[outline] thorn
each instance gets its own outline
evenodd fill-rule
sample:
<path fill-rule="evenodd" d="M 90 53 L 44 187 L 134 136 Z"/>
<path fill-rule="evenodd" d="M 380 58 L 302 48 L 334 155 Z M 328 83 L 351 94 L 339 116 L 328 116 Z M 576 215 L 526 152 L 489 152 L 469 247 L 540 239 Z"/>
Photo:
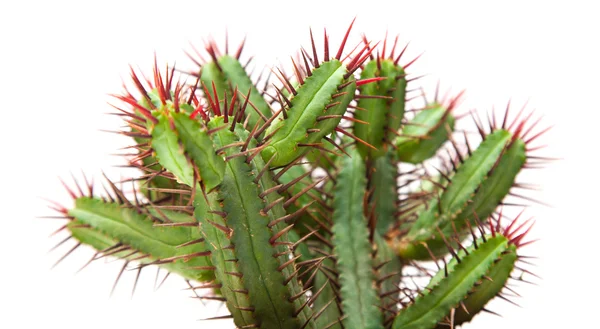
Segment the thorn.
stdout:
<path fill-rule="evenodd" d="M 134 283 L 132 289 L 131 294 L 131 298 L 133 298 L 136 288 L 141 272 L 143 268 L 144 267 L 139 267 L 137 271 L 137 272 Z"/>
<path fill-rule="evenodd" d="M 288 190 L 291 186 L 295 185 L 300 181 L 311 174 L 313 172 L 309 171 L 306 171 L 306 172 L 299 176 L 295 178 L 291 181 L 289 183 L 277 185 L 279 186 L 279 188 L 276 192 L 283 193 Z"/>
<path fill-rule="evenodd" d="M 299 329 L 304 329 L 310 324 L 308 323 L 312 323 L 312 319 L 314 318 L 314 314 L 311 314 L 306 320 L 304 323 Z"/>
<path fill-rule="evenodd" d="M 308 305 L 309 301 L 309 299 L 307 299 L 298 309 L 294 311 L 293 316 L 293 317 L 297 317 L 304 308 L 305 307 Z"/>
<path fill-rule="evenodd" d="M 278 267 L 278 271 L 280 271 L 280 273 L 283 269 L 292 264 L 302 256 L 303 255 L 298 255 L 288 260 L 282 264 Z M 294 299 L 296 299 L 295 297 Z"/>
<path fill-rule="evenodd" d="M 406 69 L 419 59 L 424 53 L 422 53 L 420 54 L 407 64 L 403 66 L 405 67 L 402 68 Z"/>
<path fill-rule="evenodd" d="M 324 60 L 325 62 L 329 61 L 329 42 L 326 29 L 324 29 Z"/>
<path fill-rule="evenodd" d="M 274 245 L 276 240 L 286 233 L 295 226 L 293 225 L 295 224 L 290 224 L 274 235 L 269 239 L 270 244 L 273 245 Z"/>
<path fill-rule="evenodd" d="M 283 185 L 284 184 L 280 184 L 265 190 L 259 194 L 259 197 L 262 199 L 269 194 L 278 191 L 276 192 L 280 192 L 281 188 Z"/>
<path fill-rule="evenodd" d="M 377 95 L 360 95 L 360 94 L 355 96 L 356 99 L 378 99 L 393 100 L 393 97 L 389 96 Z"/>
<path fill-rule="evenodd" d="M 336 59 L 339 60 L 340 60 L 346 43 L 351 30 L 356 19 L 356 16 L 352 21 L 348 29 L 347 30 L 342 42 L 336 55 Z"/>
<path fill-rule="evenodd" d="M 235 158 L 248 155 L 248 154 L 252 154 L 255 152 L 260 152 L 270 144 L 266 143 L 258 147 L 250 149 L 234 154 L 230 155 L 225 157 L 225 161 L 227 162 Z"/>
<path fill-rule="evenodd" d="M 275 153 L 267 162 L 265 165 L 259 172 L 256 176 L 256 178 L 252 181 L 256 184 L 258 184 L 260 180 L 266 171 L 268 171 L 270 167 L 270 163 L 276 158 L 276 154 L 278 153 Z M 278 178 L 274 178 L 275 180 Z"/>
<path fill-rule="evenodd" d="M 298 268 L 286 278 L 284 280 L 283 285 L 286 286 L 293 278 L 297 276 L 299 271 L 300 271 L 300 266 L 298 266 Z"/>
<path fill-rule="evenodd" d="M 96 259 L 96 257 L 101 253 L 99 252 L 95 252 L 91 258 L 80 268 L 78 269 L 76 273 L 78 273 L 82 271 L 84 269 Z"/>
<path fill-rule="evenodd" d="M 226 274 L 234 276 L 241 278 L 243 277 L 243 273 L 235 272 L 223 272 Z"/>
<path fill-rule="evenodd" d="M 246 41 L 247 36 L 244 36 L 244 38 L 241 43 L 236 52 L 234 57 L 235 57 L 238 61 L 240 57 L 244 48 Z"/>
<path fill-rule="evenodd" d="M 320 183 L 327 179 L 327 177 L 324 177 L 312 183 L 304 188 L 299 192 L 285 202 L 283 206 L 286 208 L 290 206 L 293 203 L 301 196 L 306 193 Z"/>
<path fill-rule="evenodd" d="M 376 82 L 382 81 L 388 79 L 385 77 L 377 77 L 373 78 L 369 78 L 356 80 L 356 86 L 360 86 L 371 83 Z"/>
<path fill-rule="evenodd" d="M 303 49 L 302 48 L 301 52 L 303 59 L 304 64 L 305 66 L 305 70 L 308 76 L 310 77 L 312 74 L 307 58 L 308 55 L 307 55 L 305 50 Z"/>
<path fill-rule="evenodd" d="M 324 115 L 316 118 L 317 123 L 318 122 L 329 119 L 340 119 L 344 116 L 340 115 Z M 338 104 L 340 103 L 338 102 L 337 102 Z"/>
<path fill-rule="evenodd" d="M 114 283 L 112 287 L 110 292 L 110 296 L 112 296 L 114 292 L 118 282 L 124 271 L 129 263 L 129 261 L 125 261 L 124 264 L 120 270 Z"/>
<path fill-rule="evenodd" d="M 305 84 L 304 83 L 304 80 L 300 71 L 298 68 L 296 63 L 293 58 L 291 58 L 295 74 L 296 78 L 300 84 L 301 85 Z"/>
<path fill-rule="evenodd" d="M 72 236 L 68 236 L 62 240 L 54 246 L 48 251 L 49 253 L 55 250 L 60 246 L 72 238 Z"/>
<path fill-rule="evenodd" d="M 233 315 L 224 315 L 222 316 L 218 316 L 207 318 L 201 319 L 198 321 L 205 321 L 216 320 L 233 319 Z"/>
<path fill-rule="evenodd" d="M 410 43 L 407 43 L 402 50 L 398 56 L 399 57 L 396 57 L 394 61 L 394 65 L 398 65 L 399 62 L 406 50 Z"/>
<path fill-rule="evenodd" d="M 265 214 L 265 215 L 276 205 L 281 202 L 285 199 L 285 197 L 281 197 L 277 199 L 270 203 L 261 210 L 261 214 Z"/>
<path fill-rule="evenodd" d="M 253 307 L 247 307 L 237 306 L 233 306 L 237 309 L 242 311 L 253 312 L 255 311 L 255 308 Z"/>
<path fill-rule="evenodd" d="M 296 90 L 293 86 L 289 80 L 279 68 L 277 68 L 278 71 L 281 76 L 282 79 L 281 79 L 284 84 L 288 90 L 288 91 L 294 95 L 297 95 L 297 91 Z M 286 102 L 291 108 L 291 103 L 286 98 Z"/>
<path fill-rule="evenodd" d="M 369 49 L 363 57 L 360 57 L 365 50 L 369 48 L 367 47 L 366 47 L 361 50 L 357 56 L 347 67 L 349 68 L 347 73 L 344 75 L 344 79 L 348 79 L 357 69 L 361 67 L 366 60 L 371 56 L 372 52 L 375 48 Z M 377 47 L 378 43 L 373 47 Z"/>
<path fill-rule="evenodd" d="M 314 314 L 314 318 L 317 319 L 324 313 L 324 311 L 338 298 L 334 297 L 328 302 L 320 309 L 315 313 Z M 322 286 L 324 287 L 330 281 L 328 281 Z"/>
<path fill-rule="evenodd" d="M 298 157 L 287 165 L 276 174 L 273 177 L 274 180 L 277 181 L 281 178 L 280 177 L 292 167 L 295 165 L 299 165 L 300 164 L 299 161 L 300 161 L 302 157 Z M 274 154 L 273 156 L 269 161 L 276 157 L 275 156 Z M 268 165 L 264 166 L 267 167 L 268 167 Z"/>
<path fill-rule="evenodd" d="M 376 150 L 378 149 L 365 141 L 350 133 L 339 127 L 336 127 L 335 130 L 351 138 L 372 149 Z"/>
<path fill-rule="evenodd" d="M 210 256 L 212 252 L 208 251 L 204 251 L 200 252 L 195 252 L 190 254 L 175 256 L 157 260 L 147 264 L 148 265 L 157 265 L 171 263 L 178 260 L 182 259 L 185 262 L 193 258 Z"/>
<path fill-rule="evenodd" d="M 280 112 L 283 111 L 283 108 L 274 113 L 272 117 L 265 121 L 265 122 L 257 131 L 254 136 L 260 136 L 271 124 L 275 118 L 277 118 Z M 263 140 L 264 140 L 267 138 L 265 137 Z M 279 130 L 274 130 L 277 131 Z"/>
<path fill-rule="evenodd" d="M 319 66 L 319 62 L 315 44 L 313 36 L 312 29 L 309 29 L 310 33 L 310 36 L 313 53 L 313 66 L 316 68 L 320 67 Z"/>
<path fill-rule="evenodd" d="M 396 35 L 390 54 L 389 58 L 393 60 L 394 58 L 395 52 L 397 45 L 399 37 L 399 35 Z M 386 30 L 386 34 L 387 36 L 387 32 Z M 385 54 L 384 55 L 385 57 Z"/>
<path fill-rule="evenodd" d="M 55 268 L 58 264 L 59 264 L 67 257 L 78 248 L 81 244 L 79 241 L 75 246 L 74 246 L 68 251 L 52 265 L 51 269 Z"/>
<path fill-rule="evenodd" d="M 205 240 L 204 238 L 200 238 L 181 244 L 176 246 L 175 249 L 180 248 L 196 244 L 204 242 Z"/>
<path fill-rule="evenodd" d="M 224 233 L 228 238 L 230 240 L 233 234 L 233 229 L 232 229 L 228 227 L 217 223 L 209 220 L 207 218 L 207 222 Z"/>
<path fill-rule="evenodd" d="M 268 142 L 256 148 L 250 150 L 251 152 L 251 153 L 248 157 L 247 156 L 246 163 L 250 164 L 256 156 L 260 154 L 264 148 L 266 148 L 269 144 L 269 142 Z"/>

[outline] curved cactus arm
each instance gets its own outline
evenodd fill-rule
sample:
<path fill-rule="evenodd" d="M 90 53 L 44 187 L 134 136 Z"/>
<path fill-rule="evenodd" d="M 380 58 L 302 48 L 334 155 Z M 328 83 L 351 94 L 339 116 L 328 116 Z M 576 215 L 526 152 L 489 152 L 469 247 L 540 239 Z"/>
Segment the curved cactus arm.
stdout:
<path fill-rule="evenodd" d="M 517 248 L 515 245 L 510 245 L 508 249 L 493 263 L 486 274 L 485 278 L 481 278 L 467 294 L 465 298 L 460 302 L 460 306 L 456 308 L 453 318 L 453 325 L 460 325 L 469 322 L 484 309 L 487 303 L 500 294 L 503 289 L 506 285 L 511 273 L 515 267 L 516 262 L 518 261 Z M 448 263 L 448 267 L 454 267 L 457 261 L 453 259 Z M 441 272 L 435 276 L 443 278 L 443 273 Z M 447 328 L 447 325 L 438 325 L 438 328 Z M 431 282 L 428 287 L 434 286 Z M 465 256 L 461 253 L 459 257 Z"/>
<path fill-rule="evenodd" d="M 210 281 L 214 278 L 211 263 L 207 258 L 209 254 L 196 227 L 179 226 L 175 227 L 157 227 L 152 218 L 160 220 L 164 218 L 170 220 L 170 224 L 176 223 L 195 226 L 193 219 L 188 215 L 165 210 L 161 210 L 159 214 L 154 210 L 148 214 L 139 213 L 136 209 L 127 208 L 117 203 L 107 203 L 102 200 L 86 197 L 76 199 L 74 207 L 68 211 L 68 214 L 79 222 L 88 226 L 94 231 L 127 247 L 127 251 L 135 251 L 153 260 L 146 264 L 157 264 L 188 279 L 199 281 Z M 74 236 L 87 239 L 79 241 L 96 247 L 89 238 L 91 233 L 83 235 L 80 227 L 74 227 L 78 229 Z"/>
<path fill-rule="evenodd" d="M 524 166 L 527 158 L 526 145 L 521 139 L 514 139 L 507 147 L 496 166 L 499 170 L 491 170 L 486 179 L 485 183 L 480 186 L 472 200 L 457 217 L 458 219 L 472 216 L 474 212 L 480 218 L 486 218 L 495 210 L 497 206 L 509 192 L 513 186 L 518 174 Z"/>
<path fill-rule="evenodd" d="M 375 285 L 375 275 L 373 271 L 373 263 L 372 252 L 366 218 L 363 212 L 363 205 L 366 187 L 366 169 L 362 158 L 356 150 L 352 150 L 349 157 L 342 158 L 338 165 L 339 170 L 333 192 L 333 235 L 334 253 L 337 260 L 336 266 L 339 272 L 340 293 L 342 298 L 342 307 L 346 317 L 343 322 L 343 326 L 350 329 L 354 328 L 369 329 L 383 328 L 383 316 L 378 306 L 380 302 Z"/>
<path fill-rule="evenodd" d="M 518 174 L 523 167 L 526 158 L 524 143 L 513 134 L 505 130 L 496 130 L 487 136 L 477 149 L 460 166 L 440 195 L 430 203 L 428 209 L 422 211 L 408 233 L 399 240 L 395 241 L 395 248 L 402 257 L 408 259 L 430 259 L 432 253 L 437 256 L 443 256 L 446 252 L 446 248 L 437 231 L 440 227 L 445 234 L 452 234 L 454 230 L 458 230 L 461 235 L 467 234 L 465 220 L 470 221 L 473 225 L 478 220 L 489 216 L 508 193 Z M 423 242 L 429 249 L 425 248 Z"/>
<path fill-rule="evenodd" d="M 474 226 L 478 219 L 489 217 L 495 210 L 513 186 L 518 174 L 524 166 L 526 161 L 526 149 L 525 144 L 521 139 L 516 139 L 508 145 L 496 166 L 499 170 L 492 170 L 487 176 L 485 181 L 478 189 L 472 199 L 460 212 L 456 213 L 453 221 L 440 226 L 441 230 L 446 236 L 450 236 L 457 230 L 464 235 L 467 234 L 464 224 L 468 221 Z M 437 245 L 442 244 L 438 237 Z"/>
<path fill-rule="evenodd" d="M 448 140 L 448 135 L 454 130 L 455 119 L 451 112 L 454 105 L 445 106 L 441 104 L 435 103 L 429 105 L 418 113 L 411 121 L 404 126 L 399 137 L 395 141 L 398 157 L 400 161 L 416 164 L 420 163 L 434 156 L 442 145 Z"/>
<path fill-rule="evenodd" d="M 489 235 L 465 256 L 461 258 L 453 268 L 448 268 L 448 275 L 442 279 L 425 294 L 417 298 L 413 303 L 398 314 L 392 328 L 396 329 L 415 329 L 434 328 L 436 324 L 449 315 L 452 309 L 458 308 L 460 304 L 474 287 L 488 274 L 494 263 L 502 259 L 506 253 L 512 253 L 515 247 L 508 238 L 502 235 Z M 515 258 L 511 257 L 513 262 L 508 265 L 512 268 Z"/>
<path fill-rule="evenodd" d="M 279 91 L 278 95 L 282 98 L 281 109 L 269 124 L 267 130 L 265 140 L 260 142 L 265 143 L 268 139 L 271 145 L 263 150 L 262 154 L 264 161 L 271 161 L 271 166 L 276 167 L 286 165 L 314 148 L 322 149 L 321 140 L 325 137 L 335 132 L 339 132 L 369 146 L 366 142 L 351 134 L 339 126 L 340 121 L 344 118 L 354 121 L 361 122 L 344 115 L 350 103 L 354 99 L 357 86 L 374 82 L 380 79 L 355 80 L 353 74 L 370 57 L 372 50 L 367 43 L 357 54 L 353 54 L 353 59 L 347 64 L 343 63 L 342 56 L 346 42 L 352 27 L 351 23 L 334 59 L 329 57 L 329 40 L 326 32 L 324 40 L 325 49 L 323 57 L 324 61 L 320 63 L 311 31 L 311 38 L 313 54 L 312 59 L 306 51 L 302 51 L 307 77 L 303 79 L 294 62 L 297 79 L 300 83 L 296 89 L 286 77 L 282 79 L 289 91 L 294 95 L 290 100 Z M 307 57 L 310 57 L 311 66 Z"/>
<path fill-rule="evenodd" d="M 303 144 L 318 141 L 332 132 L 340 121 L 342 116 L 353 97 L 356 86 L 353 80 L 346 81 L 345 75 L 349 72 L 343 63 L 337 60 L 332 60 L 321 64 L 318 68 L 313 69 L 311 74 L 297 90 L 297 94 L 291 99 L 289 108 L 283 110 L 266 131 L 267 136 L 272 135 L 269 146 L 262 153 L 263 158 L 267 161 L 274 157 L 270 165 L 276 167 L 288 164 L 304 153 Z M 309 133 L 308 129 L 317 129 Z"/>
<path fill-rule="evenodd" d="M 361 79 L 378 78 L 383 78 L 382 80 L 360 86 L 360 96 L 355 113 L 355 118 L 366 122 L 369 124 L 355 124 L 354 132 L 357 137 L 365 141 L 375 148 L 369 148 L 363 144 L 357 145 L 358 149 L 363 157 L 369 156 L 375 158 L 385 155 L 391 143 L 396 136 L 396 132 L 400 127 L 405 111 L 406 89 L 407 84 L 406 75 L 403 68 L 391 59 L 378 58 L 367 63 L 361 74 Z"/>
<path fill-rule="evenodd" d="M 66 226 L 72 237 L 82 244 L 92 247 L 97 252 L 94 256 L 88 263 L 101 259 L 107 256 L 125 260 L 126 264 L 133 263 L 138 264 L 139 270 L 148 265 L 155 265 L 171 273 L 175 273 L 187 280 L 201 281 L 199 280 L 208 280 L 208 277 L 198 277 L 198 271 L 201 268 L 191 268 L 187 265 L 183 266 L 176 262 L 163 262 L 151 256 L 132 249 L 130 246 L 125 245 L 120 241 L 105 234 L 78 220 L 72 220 Z M 206 271 L 210 271 L 211 266 L 198 265 L 204 267 Z"/>
<path fill-rule="evenodd" d="M 464 207 L 492 170 L 500 160 L 511 138 L 511 133 L 505 130 L 498 130 L 487 136 L 470 158 L 461 165 L 457 171 L 452 177 L 452 181 L 447 187 L 441 197 L 441 208 L 443 213 L 455 213 L 459 211 Z"/>

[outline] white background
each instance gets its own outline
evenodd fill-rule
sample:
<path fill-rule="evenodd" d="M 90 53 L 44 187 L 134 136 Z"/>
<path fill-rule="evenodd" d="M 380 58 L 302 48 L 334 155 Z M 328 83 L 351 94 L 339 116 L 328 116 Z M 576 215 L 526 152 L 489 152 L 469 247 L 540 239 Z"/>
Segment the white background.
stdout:
<path fill-rule="evenodd" d="M 152 292 L 153 272 L 143 273 L 134 298 L 129 298 L 134 275 L 128 272 L 112 297 L 107 296 L 121 264 L 94 264 L 78 274 L 74 274 L 92 253 L 82 248 L 53 270 L 49 268 L 68 248 L 46 253 L 60 239 L 47 237 L 61 222 L 33 217 L 50 214 L 43 196 L 68 205 L 70 200 L 57 179 L 82 170 L 98 179 L 102 169 L 112 178 L 118 178 L 121 159 L 109 155 L 128 141 L 99 129 L 118 130 L 119 120 L 108 115 L 109 93 L 118 93 L 129 64 L 139 65 L 147 73 L 155 50 L 161 62 L 176 60 L 184 66 L 189 64 L 182 50 L 190 50 L 189 41 L 201 48 L 203 38 L 213 34 L 220 41 L 227 26 L 233 42 L 249 36 L 245 54 L 256 54 L 256 68 L 287 61 L 300 45 L 309 47 L 308 26 L 314 27 L 320 41 L 322 28 L 328 27 L 335 48 L 349 22 L 357 15 L 352 44 L 364 32 L 371 39 L 381 39 L 388 28 L 391 35 L 399 33 L 402 44 L 410 40 L 409 56 L 425 53 L 409 72 L 429 74 L 421 83 L 430 94 L 438 78 L 445 89 L 468 91 L 460 110 L 476 109 L 484 114 L 494 106 L 501 109 L 511 97 L 516 109 L 529 99 L 528 109 L 544 116 L 540 127 L 555 126 L 541 141 L 549 145 L 542 154 L 563 159 L 542 170 L 525 172 L 521 180 L 541 185 L 542 191 L 532 194 L 553 207 L 534 205 L 525 213 L 538 220 L 531 237 L 542 239 L 523 252 L 539 257 L 535 271 L 542 277 L 537 286 L 521 286 L 518 290 L 523 297 L 514 299 L 521 308 L 499 300 L 489 307 L 504 316 L 482 315 L 464 328 L 527 328 L 550 327 L 590 328 L 598 325 L 595 243 L 598 239 L 598 146 L 594 139 L 598 136 L 600 83 L 597 9 L 590 2 L 566 1 L 562 2 L 502 1 L 495 5 L 458 1 L 448 4 L 427 1 L 359 2 L 262 2 L 178 1 L 152 2 L 103 1 L 92 5 L 74 1 L 23 1 L 0 4 L 0 174 L 0 222 L 0 328 L 60 327 L 65 328 L 216 328 L 219 324 L 196 321 L 210 315 L 197 300 L 190 299 L 182 281 L 172 277 L 158 292 Z"/>

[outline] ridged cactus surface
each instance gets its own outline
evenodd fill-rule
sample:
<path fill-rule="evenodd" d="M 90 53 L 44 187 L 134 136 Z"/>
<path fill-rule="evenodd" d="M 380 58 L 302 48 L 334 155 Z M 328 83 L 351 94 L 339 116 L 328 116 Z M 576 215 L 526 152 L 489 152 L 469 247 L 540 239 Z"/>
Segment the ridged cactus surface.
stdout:
<path fill-rule="evenodd" d="M 485 312 L 487 303 L 511 288 L 506 286 L 528 270 L 523 269 L 521 249 L 531 241 L 526 237 L 532 223 L 505 215 L 504 207 L 519 206 L 505 200 L 515 188 L 527 186 L 516 181 L 520 172 L 536 164 L 534 141 L 542 134 L 524 111 L 489 117 L 487 124 L 473 114 L 475 138 L 456 128 L 461 117 L 459 106 L 462 95 L 423 98 L 409 67 L 417 58 L 407 58 L 396 37 L 393 44 L 364 39 L 356 48 L 348 45 L 352 24 L 334 49 L 326 31 L 319 48 L 311 30 L 310 45 L 291 60 L 290 75 L 282 68 L 269 68 L 269 80 L 254 81 L 242 62 L 244 43 L 233 53 L 221 51 L 214 41 L 206 43 L 205 53 L 196 50 L 189 55 L 197 67 L 188 73 L 156 64 L 148 79 L 131 69 L 131 87 L 116 97 L 123 105 L 116 107 L 127 128 L 120 133 L 132 137 L 134 154 L 127 159 L 141 174 L 133 180 L 133 193 L 107 178 L 105 193 L 96 192 L 92 183 L 68 188 L 74 204 L 55 208 L 68 221 L 64 228 L 77 243 L 95 251 L 93 260 L 108 257 L 123 259 L 124 269 L 156 266 L 187 279 L 201 298 L 226 304 L 228 315 L 214 318 L 230 318 L 235 328 L 290 329 L 296 328 L 399 329 L 454 328 Z"/>

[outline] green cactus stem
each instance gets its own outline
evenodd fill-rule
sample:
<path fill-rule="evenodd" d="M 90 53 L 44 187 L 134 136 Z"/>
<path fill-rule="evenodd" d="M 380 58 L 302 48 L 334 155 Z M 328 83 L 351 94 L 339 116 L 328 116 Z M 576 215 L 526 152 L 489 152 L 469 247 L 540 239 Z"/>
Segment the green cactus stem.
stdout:
<path fill-rule="evenodd" d="M 474 226 L 476 220 L 490 216 L 515 183 L 516 176 L 523 167 L 526 158 L 525 143 L 519 139 L 518 135 L 503 129 L 499 129 L 486 136 L 480 146 L 460 165 L 439 197 L 431 201 L 427 209 L 421 212 L 415 223 L 411 226 L 410 230 L 398 243 L 396 249 L 401 257 L 408 259 L 429 259 L 432 253 L 437 256 L 445 254 L 445 245 L 436 230 L 440 228 L 447 234 L 451 234 L 453 230 L 458 230 L 466 234 L 465 220 L 470 221 Z"/>
<path fill-rule="evenodd" d="M 347 317 L 343 322 L 344 328 L 383 328 L 383 315 L 377 307 L 379 303 L 379 295 L 375 287 L 375 275 L 372 268 L 374 264 L 366 218 L 363 212 L 363 205 L 366 187 L 366 167 L 361 157 L 356 150 L 350 150 L 351 157 L 342 158 L 338 165 L 339 171 L 334 189 L 333 236 L 334 251 L 337 261 L 343 310 Z"/>
<path fill-rule="evenodd" d="M 400 161 L 416 164 L 424 161 L 434 156 L 438 150 L 448 139 L 454 128 L 455 120 L 452 112 L 460 95 L 451 100 L 449 104 L 445 106 L 436 102 L 427 106 L 422 110 L 402 129 L 401 134 L 396 140 L 396 144 L 397 154 Z"/>
<path fill-rule="evenodd" d="M 400 128 L 405 111 L 407 79 L 404 69 L 399 63 L 402 53 L 394 59 L 392 50 L 388 59 L 385 53 L 366 63 L 361 73 L 361 79 L 380 78 L 377 82 L 360 86 L 360 96 L 355 113 L 355 118 L 369 123 L 364 125 L 355 125 L 354 130 L 355 135 L 375 147 L 371 148 L 363 144 L 357 146 L 363 157 L 377 158 L 385 155 L 396 136 L 396 131 Z"/>
<path fill-rule="evenodd" d="M 199 68 L 188 74 L 170 65 L 161 71 L 156 60 L 150 78 L 131 69 L 131 83 L 115 98 L 124 104 L 114 107 L 126 125 L 121 133 L 136 142 L 126 148 L 127 167 L 140 170 L 117 183 L 107 179 L 110 188 L 104 194 L 95 192 L 92 182 L 72 189 L 63 183 L 75 203 L 67 207 L 54 202 L 51 206 L 66 222 L 55 234 L 69 234 L 58 246 L 73 240 L 75 244 L 59 262 L 81 245 L 96 250 L 91 260 L 115 258 L 125 263 L 118 277 L 129 267 L 140 271 L 152 265 L 184 278 L 197 298 L 223 303 L 225 314 L 209 318 L 230 321 L 225 327 L 244 329 L 417 329 L 453 327 L 467 323 L 487 309 L 488 302 L 502 295 L 521 257 L 518 253 L 531 226 L 507 221 L 502 206 L 515 206 L 513 189 L 529 187 L 516 181 L 520 172 L 547 160 L 530 154 L 539 148 L 530 144 L 546 131 L 535 132 L 537 121 L 529 126 L 531 115 L 518 114 L 509 121 L 508 108 L 502 121 L 489 115 L 489 130 L 477 118 L 474 124 L 483 141 L 472 150 L 466 130 L 454 131 L 459 95 L 451 99 L 414 104 L 406 85 L 417 78 L 407 78 L 406 70 L 416 59 L 400 65 L 406 47 L 396 55 L 397 37 L 392 48 L 370 42 L 364 37 L 352 49 L 350 38 L 352 22 L 336 51 L 330 53 L 330 38 L 324 30 L 322 53 L 318 50 L 311 30 L 309 52 L 303 48 L 291 62 L 291 69 L 272 67 L 269 74 L 282 83 L 263 83 L 258 87 L 239 60 L 245 43 L 232 53 L 220 51 L 212 40 L 207 43 L 208 60 L 189 56 Z M 416 278 L 431 277 L 429 284 Z"/>

